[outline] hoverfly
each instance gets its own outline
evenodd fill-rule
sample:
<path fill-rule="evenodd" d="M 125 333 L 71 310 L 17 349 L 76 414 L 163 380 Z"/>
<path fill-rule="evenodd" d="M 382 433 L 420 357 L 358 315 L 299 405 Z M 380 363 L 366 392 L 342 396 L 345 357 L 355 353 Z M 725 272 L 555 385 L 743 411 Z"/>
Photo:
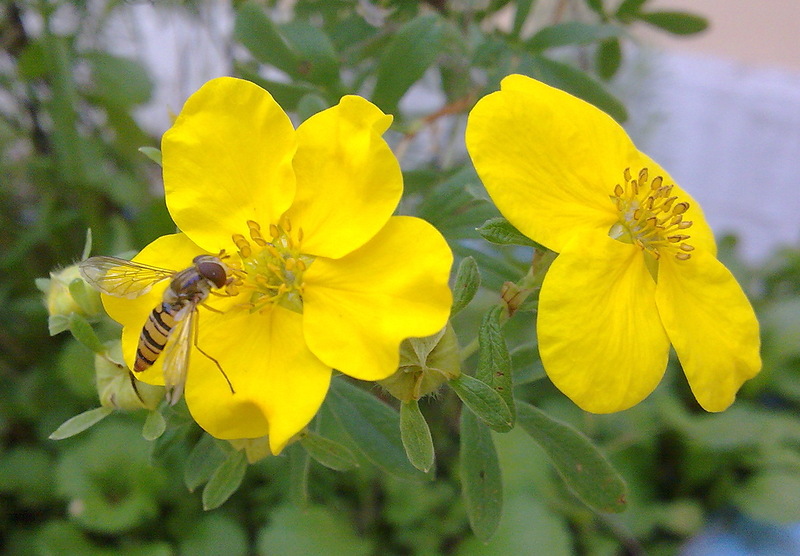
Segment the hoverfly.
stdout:
<path fill-rule="evenodd" d="M 214 362 L 225 378 L 232 393 L 234 389 L 228 377 L 217 360 L 202 350 L 197 344 L 198 324 L 198 307 L 213 293 L 219 295 L 215 290 L 232 288 L 237 279 L 231 269 L 222 262 L 223 252 L 220 256 L 200 255 L 194 258 L 192 266 L 180 271 L 168 270 L 114 257 L 102 256 L 91 257 L 79 263 L 81 275 L 92 286 L 102 292 L 117 297 L 132 299 L 148 293 L 154 284 L 170 278 L 169 285 L 164 292 L 162 302 L 153 309 L 143 327 L 139 339 L 133 371 L 141 372 L 152 366 L 164 351 L 163 370 L 167 401 L 172 406 L 181 398 L 184 389 L 192 344 L 204 355 Z"/>

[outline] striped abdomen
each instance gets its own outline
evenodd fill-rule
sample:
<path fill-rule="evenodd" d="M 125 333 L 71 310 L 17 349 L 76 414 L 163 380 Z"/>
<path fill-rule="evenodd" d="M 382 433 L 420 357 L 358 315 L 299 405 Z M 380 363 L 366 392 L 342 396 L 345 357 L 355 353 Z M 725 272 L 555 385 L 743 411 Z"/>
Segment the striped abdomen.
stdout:
<path fill-rule="evenodd" d="M 140 336 L 133 371 L 140 372 L 152 366 L 162 352 L 172 330 L 180 319 L 174 318 L 182 307 L 164 302 L 155 307 L 150 314 L 143 328 Z"/>

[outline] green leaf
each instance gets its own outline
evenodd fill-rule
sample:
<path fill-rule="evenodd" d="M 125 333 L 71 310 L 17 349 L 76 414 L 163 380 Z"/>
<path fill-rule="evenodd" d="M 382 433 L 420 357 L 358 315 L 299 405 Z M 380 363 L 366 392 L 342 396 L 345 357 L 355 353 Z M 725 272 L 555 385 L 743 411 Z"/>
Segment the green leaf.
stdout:
<path fill-rule="evenodd" d="M 300 436 L 300 442 L 302 446 L 313 459 L 325 467 L 338 471 L 347 471 L 359 466 L 356 458 L 352 452 L 346 447 L 315 432 L 308 430 Z"/>
<path fill-rule="evenodd" d="M 426 475 L 412 466 L 407 457 L 400 435 L 400 421 L 398 413 L 372 395 L 340 378 L 332 381 L 330 392 L 325 402 L 347 434 L 364 456 L 375 465 L 401 479 L 423 481 L 427 479 Z"/>
<path fill-rule="evenodd" d="M 508 432 L 513 426 L 511 412 L 508 406 L 499 393 L 487 384 L 471 376 L 462 374 L 448 383 L 465 405 L 478 417 L 491 428 L 499 432 Z"/>
<path fill-rule="evenodd" d="M 531 76 L 574 95 L 594 105 L 608 114 L 620 123 L 627 120 L 628 114 L 624 105 L 615 97 L 599 82 L 586 73 L 570 65 L 540 56 L 532 56 L 529 60 L 526 68 Z"/>
<path fill-rule="evenodd" d="M 623 0 L 618 6 L 614 17 L 623 22 L 628 23 L 635 19 L 639 14 L 641 7 L 649 0 Z"/>
<path fill-rule="evenodd" d="M 234 33 L 234 37 L 246 47 L 255 59 L 262 63 L 276 67 L 293 77 L 302 77 L 299 73 L 301 64 L 299 58 L 279 32 L 277 27 L 264 12 L 260 6 L 254 3 L 246 3 L 237 11 Z"/>
<path fill-rule="evenodd" d="M 536 0 L 515 0 L 515 8 L 514 20 L 512 30 L 512 35 L 519 38 L 525 23 L 528 19 L 530 12 L 534 5 Z"/>
<path fill-rule="evenodd" d="M 268 523 L 257 534 L 257 549 L 251 552 L 255 554 L 290 556 L 323 555 L 328 556 L 367 556 L 380 553 L 364 537 L 357 535 L 349 518 L 344 512 L 336 511 L 331 507 L 312 506 L 305 508 L 299 508 L 289 505 L 282 505 L 270 510 Z"/>
<path fill-rule="evenodd" d="M 105 353 L 106 349 L 104 345 L 97 336 L 89 322 L 81 315 L 77 313 L 72 313 L 69 318 L 69 329 L 75 339 L 90 349 L 95 353 L 100 354 Z"/>
<path fill-rule="evenodd" d="M 110 105 L 125 107 L 141 104 L 149 101 L 153 88 L 153 84 L 145 68 L 138 62 L 134 60 L 120 57 L 101 51 L 93 51 L 84 54 L 91 67 L 92 77 L 98 94 Z"/>
<path fill-rule="evenodd" d="M 285 448 L 285 453 L 289 460 L 289 498 L 297 507 L 304 507 L 308 504 L 309 498 L 309 492 L 308 488 L 309 480 L 309 474 L 311 466 L 311 457 L 308 451 L 299 443 L 293 443 Z"/>
<path fill-rule="evenodd" d="M 288 41 L 293 52 L 297 52 L 299 59 L 298 72 L 306 81 L 335 88 L 339 81 L 339 64 L 334 47 L 326 33 L 322 30 L 302 21 L 294 20 L 280 27 L 281 34 Z"/>
<path fill-rule="evenodd" d="M 603 4 L 603 0 L 586 0 L 588 7 L 593 11 L 599 15 L 604 16 L 605 14 L 605 10 Z"/>
<path fill-rule="evenodd" d="M 400 424 L 401 438 L 409 460 L 416 468 L 426 473 L 430 471 L 433 466 L 435 457 L 433 442 L 429 427 L 419 408 L 417 400 L 413 400 L 401 403 L 400 412 Z"/>
<path fill-rule="evenodd" d="M 203 490 L 202 496 L 203 510 L 212 510 L 222 505 L 240 486 L 244 478 L 247 467 L 246 452 L 235 450 L 230 453 L 226 459 L 213 473 Z"/>
<path fill-rule="evenodd" d="M 309 93 L 302 96 L 297 104 L 296 110 L 301 121 L 304 121 L 316 114 L 328 108 L 329 105 L 325 99 L 316 93 Z"/>
<path fill-rule="evenodd" d="M 444 37 L 444 26 L 439 16 L 432 14 L 423 14 L 405 24 L 397 31 L 380 58 L 376 72 L 376 83 L 372 98 L 373 102 L 387 113 L 396 113 L 397 103 L 412 85 L 419 80 L 437 57 Z"/>
<path fill-rule="evenodd" d="M 602 79 L 607 80 L 613 77 L 619 69 L 622 59 L 622 53 L 620 41 L 616 38 L 612 38 L 600 43 L 596 52 L 596 62 L 598 74 Z"/>
<path fill-rule="evenodd" d="M 149 411 L 142 430 L 142 435 L 147 441 L 152 441 L 160 437 L 166 429 L 166 421 L 161 413 L 157 410 Z"/>
<path fill-rule="evenodd" d="M 112 413 L 113 409 L 106 407 L 98 407 L 84 412 L 69 419 L 56 429 L 48 438 L 52 440 L 60 440 L 71 437 L 88 429 Z"/>
<path fill-rule="evenodd" d="M 283 109 L 287 111 L 297 111 L 300 101 L 307 95 L 319 95 L 319 91 L 314 87 L 310 85 L 299 83 L 283 83 L 262 78 L 257 73 L 250 71 L 244 67 L 238 67 L 238 74 L 242 77 L 260 86 L 269 92 Z"/>
<path fill-rule="evenodd" d="M 497 306 L 486 314 L 481 324 L 478 335 L 479 343 L 479 360 L 476 372 L 476 378 L 492 387 L 501 397 L 508 407 L 510 415 L 510 421 L 512 428 L 515 420 L 515 406 L 513 396 L 513 380 L 510 354 L 500 328 L 499 319 L 503 307 Z"/>
<path fill-rule="evenodd" d="M 655 12 L 642 13 L 637 17 L 643 21 L 660 28 L 670 33 L 678 35 L 689 35 L 699 33 L 706 30 L 709 24 L 708 19 L 698 15 L 684 12 L 666 11 L 657 11 Z"/>
<path fill-rule="evenodd" d="M 547 453 L 557 471 L 571 491 L 587 505 L 601 512 L 620 512 L 626 509 L 627 488 L 624 481 L 590 439 L 569 425 L 548 416 L 540 410 L 528 404 L 520 402 L 518 406 L 518 416 L 520 425 Z"/>
<path fill-rule="evenodd" d="M 477 231 L 485 240 L 498 245 L 513 245 L 532 246 L 537 248 L 541 248 L 541 246 L 517 230 L 509 221 L 502 217 L 496 217 L 486 221 Z"/>
<path fill-rule="evenodd" d="M 609 24 L 591 24 L 574 21 L 544 27 L 524 43 L 527 48 L 534 52 L 540 52 L 546 49 L 570 45 L 586 45 L 621 35 L 623 31 L 619 27 Z"/>
<path fill-rule="evenodd" d="M 477 293 L 481 283 L 481 278 L 477 263 L 471 255 L 463 259 L 459 265 L 453 289 L 453 301 L 451 311 L 451 316 L 455 315 L 468 305 Z"/>
<path fill-rule="evenodd" d="M 207 434 L 203 435 L 190 452 L 185 464 L 184 471 L 184 482 L 188 490 L 192 492 L 198 487 L 208 481 L 211 477 L 216 469 L 220 467 L 225 461 L 229 454 L 234 449 L 228 444 L 222 442 Z M 226 450 L 221 446 L 227 446 Z"/>
<path fill-rule="evenodd" d="M 157 164 L 161 167 L 162 165 L 162 154 L 159 148 L 152 147 L 146 146 L 138 147 L 138 151 Z"/>
<path fill-rule="evenodd" d="M 493 535 L 499 524 L 502 513 L 503 498 L 501 474 L 497 454 L 489 429 L 479 422 L 471 412 L 465 411 L 461 414 L 460 476 L 462 484 L 462 493 L 471 528 L 477 537 L 485 542 Z"/>
<path fill-rule="evenodd" d="M 734 498 L 737 505 L 748 515 L 759 522 L 788 524 L 800 521 L 800 475 L 796 470 L 778 469 L 763 469 L 758 471 L 741 487 L 735 491 Z"/>

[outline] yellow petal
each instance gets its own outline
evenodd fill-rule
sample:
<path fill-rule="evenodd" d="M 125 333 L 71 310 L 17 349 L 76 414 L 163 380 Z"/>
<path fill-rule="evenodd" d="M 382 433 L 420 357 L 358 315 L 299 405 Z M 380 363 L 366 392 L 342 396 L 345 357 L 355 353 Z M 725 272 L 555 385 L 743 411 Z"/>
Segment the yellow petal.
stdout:
<path fill-rule="evenodd" d="M 188 99 L 174 125 L 164 135 L 162 141 L 163 167 L 167 206 L 177 226 L 200 246 L 213 253 L 232 246 L 230 234 L 240 233 L 249 238 L 248 219 L 267 225 L 275 221 L 290 206 L 296 188 L 292 160 L 296 147 L 295 131 L 289 119 L 269 93 L 252 83 L 238 79 L 224 77 L 209 81 Z"/>
<path fill-rule="evenodd" d="M 397 369 L 399 358 L 399 344 L 404 338 L 427 336 L 439 331 L 446 323 L 451 302 L 448 280 L 452 259 L 452 253 L 441 235 L 427 222 L 413 217 L 393 217 L 371 241 L 359 249 L 339 259 L 317 258 L 305 273 L 304 330 L 309 347 L 319 358 L 332 367 L 358 379 L 375 380 L 386 378 Z"/>
<path fill-rule="evenodd" d="M 222 315 L 206 312 L 201 314 L 198 344 L 207 353 L 218 361 L 230 380 L 236 394 L 231 393 L 224 376 L 210 359 L 194 350 L 187 378 L 185 397 L 192 416 L 209 434 L 222 439 L 257 438 L 268 434 L 270 447 L 274 454 L 279 453 L 293 436 L 302 430 L 316 414 L 328 390 L 332 370 L 310 352 L 303 339 L 302 315 L 278 307 L 262 312 L 251 313 L 246 309 L 229 311 Z"/>
<path fill-rule="evenodd" d="M 141 332 L 152 310 L 162 302 L 164 290 L 169 286 L 170 280 L 168 279 L 153 285 L 152 289 L 146 294 L 134 299 L 119 298 L 106 295 L 102 296 L 104 307 L 111 318 L 123 325 L 122 342 L 122 349 L 126 364 L 132 369 Z M 179 271 L 192 265 L 192 258 L 204 252 L 184 234 L 174 234 L 158 238 L 143 249 L 132 261 L 174 271 Z M 138 379 L 151 384 L 164 385 L 161 368 L 162 358 L 159 358 L 151 368 L 136 375 Z"/>
<path fill-rule="evenodd" d="M 710 253 L 696 248 L 688 261 L 678 261 L 671 257 L 661 261 L 659 268 L 659 279 L 656 291 L 656 300 L 662 320 L 677 353 L 694 395 L 702 407 L 708 411 L 723 411 L 733 402 L 737 391 L 744 381 L 756 375 L 761 368 L 759 327 L 753 310 L 744 293 L 730 272 Z"/>
<path fill-rule="evenodd" d="M 470 113 L 466 133 L 466 144 L 476 169 L 488 192 L 502 214 L 526 236 L 559 253 L 572 234 L 587 229 L 605 228 L 606 232 L 617 219 L 616 210 L 609 198 L 616 184 L 621 182 L 624 170 L 639 153 L 625 132 L 612 118 L 593 106 L 562 91 L 526 77 L 515 75 L 502 80 L 502 90 L 482 98 Z"/>
<path fill-rule="evenodd" d="M 641 249 L 616 241 L 599 232 L 582 234 L 567 243 L 548 271 L 541 290 L 537 326 L 540 354 L 546 372 L 556 386 L 583 409 L 597 413 L 608 413 L 626 409 L 638 403 L 653 391 L 661 379 L 666 368 L 669 350 L 669 342 L 659 318 L 654 299 L 655 284 L 644 264 Z"/>
<path fill-rule="evenodd" d="M 402 176 L 398 162 L 381 135 L 389 126 L 392 119 L 366 100 L 356 96 L 344 96 L 338 105 L 312 116 L 297 129 L 298 148 L 294 163 L 297 180 L 297 195 L 288 215 L 294 227 L 301 226 L 304 234 L 303 249 L 305 253 L 332 258 L 338 258 L 360 247 L 376 234 L 384 225 L 396 208 L 402 193 Z"/>

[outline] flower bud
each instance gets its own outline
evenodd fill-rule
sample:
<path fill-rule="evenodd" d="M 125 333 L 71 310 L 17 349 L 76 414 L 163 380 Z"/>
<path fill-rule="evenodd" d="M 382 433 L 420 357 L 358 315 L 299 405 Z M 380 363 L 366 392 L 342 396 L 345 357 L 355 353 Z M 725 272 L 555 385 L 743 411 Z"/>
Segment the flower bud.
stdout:
<path fill-rule="evenodd" d="M 95 363 L 96 383 L 101 406 L 124 410 L 134 410 L 144 408 L 152 410 L 157 407 L 164 396 L 164 387 L 147 384 L 136 380 L 123 361 L 120 342 L 116 341 L 106 352 L 95 356 Z"/>
<path fill-rule="evenodd" d="M 102 313 L 102 305 L 99 292 L 88 286 L 82 278 L 77 265 L 72 265 L 63 269 L 51 272 L 49 279 L 36 279 L 36 285 L 45 295 L 44 301 L 49 313 L 49 328 L 52 336 L 68 329 L 68 317 L 74 312 L 88 318 L 96 317 Z"/>
<path fill-rule="evenodd" d="M 403 341 L 400 347 L 400 366 L 394 374 L 378 382 L 392 395 L 404 402 L 418 399 L 437 390 L 443 383 L 460 375 L 460 354 L 457 340 L 453 327 L 449 324 L 437 334 L 424 338 L 410 338 Z"/>

